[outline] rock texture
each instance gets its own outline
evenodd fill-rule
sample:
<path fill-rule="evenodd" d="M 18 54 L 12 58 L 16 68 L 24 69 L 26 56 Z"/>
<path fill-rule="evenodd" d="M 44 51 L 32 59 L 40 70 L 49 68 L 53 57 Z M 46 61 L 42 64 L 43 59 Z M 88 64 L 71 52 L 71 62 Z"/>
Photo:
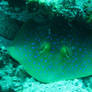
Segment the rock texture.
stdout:
<path fill-rule="evenodd" d="M 21 24 L 21 23 L 14 19 L 9 18 L 8 16 L 1 12 L 0 13 L 0 35 L 6 38 L 6 39 L 13 40 L 16 35 L 16 33 L 20 30 Z M 2 16 L 3 16 L 3 17 L 2 18 Z"/>

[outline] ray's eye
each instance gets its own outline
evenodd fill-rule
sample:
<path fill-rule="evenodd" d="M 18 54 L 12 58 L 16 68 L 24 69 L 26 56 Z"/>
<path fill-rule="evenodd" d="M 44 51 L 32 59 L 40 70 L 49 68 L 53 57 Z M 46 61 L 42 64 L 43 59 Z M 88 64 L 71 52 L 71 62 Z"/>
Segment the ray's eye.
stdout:
<path fill-rule="evenodd" d="M 72 52 L 71 48 L 70 48 L 66 46 L 62 46 L 60 50 L 61 56 L 65 58 L 70 58 L 72 54 Z"/>
<path fill-rule="evenodd" d="M 45 52 L 49 52 L 51 49 L 51 44 L 48 42 L 43 42 L 40 47 L 40 54 Z"/>

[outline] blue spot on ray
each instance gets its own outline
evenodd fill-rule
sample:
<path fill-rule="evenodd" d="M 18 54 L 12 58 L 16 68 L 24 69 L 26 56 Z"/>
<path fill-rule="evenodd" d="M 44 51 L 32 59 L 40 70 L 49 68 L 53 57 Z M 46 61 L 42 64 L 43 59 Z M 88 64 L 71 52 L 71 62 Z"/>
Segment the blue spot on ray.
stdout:
<path fill-rule="evenodd" d="M 34 64 L 36 64 L 35 60 L 33 63 Z"/>
<path fill-rule="evenodd" d="M 29 49 L 29 52 L 31 52 L 33 51 Z"/>
<path fill-rule="evenodd" d="M 82 48 L 79 48 L 79 51 L 82 51 Z"/>
<path fill-rule="evenodd" d="M 35 45 L 37 43 L 32 43 L 32 45 Z"/>
<path fill-rule="evenodd" d="M 27 55 L 26 53 L 25 57 L 29 56 Z"/>
<path fill-rule="evenodd" d="M 32 47 L 32 49 L 35 49 L 35 47 Z"/>
<path fill-rule="evenodd" d="M 37 58 L 36 54 L 34 57 L 35 58 Z"/>
<path fill-rule="evenodd" d="M 47 62 L 47 60 L 44 61 Z"/>
<path fill-rule="evenodd" d="M 22 50 L 22 48 L 19 48 L 19 50 Z"/>
<path fill-rule="evenodd" d="M 31 62 L 31 60 L 28 61 Z"/>
<path fill-rule="evenodd" d="M 29 54 L 29 56 L 32 56 L 32 54 Z"/>

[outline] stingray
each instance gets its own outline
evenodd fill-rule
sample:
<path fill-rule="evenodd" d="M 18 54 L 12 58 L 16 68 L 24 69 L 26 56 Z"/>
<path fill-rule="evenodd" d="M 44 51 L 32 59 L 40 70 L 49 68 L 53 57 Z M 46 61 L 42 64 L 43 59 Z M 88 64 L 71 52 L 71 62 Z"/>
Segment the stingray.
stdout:
<path fill-rule="evenodd" d="M 29 21 L 22 26 L 21 31 L 18 32 L 16 36 L 11 45 L 9 45 L 7 49 L 9 54 L 10 55 L 21 64 L 25 67 L 24 68 L 26 71 L 28 73 L 36 79 L 41 82 L 47 83 L 54 82 L 62 80 L 67 80 L 84 77 L 87 76 L 92 75 L 92 32 L 82 31 L 72 31 L 66 30 L 68 31 L 62 30 L 58 30 L 58 31 L 50 29 L 50 26 L 43 24 L 39 24 Z"/>

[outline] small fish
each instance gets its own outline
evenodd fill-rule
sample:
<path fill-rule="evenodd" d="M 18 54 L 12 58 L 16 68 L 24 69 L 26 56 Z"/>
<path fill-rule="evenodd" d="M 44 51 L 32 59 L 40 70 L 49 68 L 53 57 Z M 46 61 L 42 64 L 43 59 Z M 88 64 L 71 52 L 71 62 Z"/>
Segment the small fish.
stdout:
<path fill-rule="evenodd" d="M 8 50 L 9 54 L 21 64 L 22 64 L 27 72 L 36 79 L 42 82 L 46 83 L 58 81 L 63 80 L 73 79 L 87 76 L 92 75 L 92 32 L 89 33 L 90 35 L 87 34 L 88 32 L 83 31 L 85 32 L 74 31 L 72 32 L 60 30 L 59 31 L 53 30 L 50 31 L 50 35 L 48 32 L 49 26 L 39 24 L 35 23 L 31 24 L 33 23 L 30 21 L 26 23 L 25 23 L 21 30 L 17 35 L 13 42 L 8 48 Z M 35 26 L 36 24 L 36 28 Z M 62 39 L 62 43 L 61 41 Z"/>

